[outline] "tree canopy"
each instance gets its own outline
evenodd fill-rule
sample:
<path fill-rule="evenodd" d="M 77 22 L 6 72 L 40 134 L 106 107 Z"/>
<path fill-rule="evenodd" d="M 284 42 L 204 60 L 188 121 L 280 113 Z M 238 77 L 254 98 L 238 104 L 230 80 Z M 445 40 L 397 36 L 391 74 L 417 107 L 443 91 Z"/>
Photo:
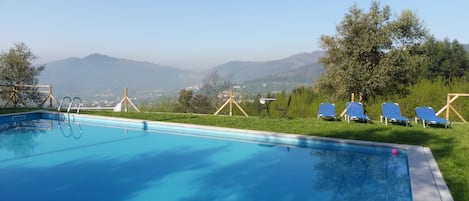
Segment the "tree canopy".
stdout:
<path fill-rule="evenodd" d="M 427 79 L 433 80 L 438 79 L 443 79 L 446 85 L 451 84 L 455 78 L 459 78 L 464 76 L 469 69 L 469 57 L 463 45 L 462 45 L 456 40 L 450 41 L 448 38 L 443 41 L 437 41 L 434 37 L 430 37 L 428 41 L 424 44 L 422 48 L 424 52 L 429 58 L 429 62 L 422 76 Z"/>
<path fill-rule="evenodd" d="M 426 64 L 426 56 L 419 51 L 419 46 L 427 39 L 427 31 L 414 13 L 409 10 L 404 10 L 395 20 L 391 20 L 391 9 L 387 6 L 381 7 L 377 1 L 371 3 L 369 12 L 364 11 L 355 5 L 350 8 L 349 13 L 345 14 L 344 20 L 336 28 L 338 33 L 334 36 L 321 35 L 321 47 L 327 51 L 320 61 L 325 67 L 325 71 L 318 83 L 319 89 L 335 98 L 347 96 L 351 93 L 361 93 L 364 99 L 378 95 L 386 95 L 404 92 L 407 86 L 414 82 L 414 78 L 418 68 Z"/>
<path fill-rule="evenodd" d="M 38 83 L 37 75 L 39 77 L 40 72 L 44 70 L 46 66 L 34 66 L 33 63 L 37 58 L 31 51 L 24 43 L 14 44 L 14 47 L 10 48 L 9 51 L 0 54 L 0 83 L 1 87 L 0 88 L 3 92 L 13 90 L 8 86 L 21 85 L 34 85 Z M 38 99 L 38 94 L 36 89 L 32 89 L 26 93 L 22 93 L 23 98 L 33 100 Z M 4 100 L 9 98 L 9 93 L 1 93 L 0 98 Z M 16 106 L 18 100 L 14 100 L 13 102 Z"/>

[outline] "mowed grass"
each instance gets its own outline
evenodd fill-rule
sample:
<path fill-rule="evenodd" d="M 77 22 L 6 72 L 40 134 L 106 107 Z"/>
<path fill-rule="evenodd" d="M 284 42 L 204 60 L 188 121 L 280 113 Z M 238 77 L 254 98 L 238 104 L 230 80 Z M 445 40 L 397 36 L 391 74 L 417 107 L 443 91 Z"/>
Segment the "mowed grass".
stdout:
<path fill-rule="evenodd" d="M 423 128 L 421 124 L 412 123 L 410 127 L 395 125 L 386 126 L 377 120 L 367 124 L 354 122 L 348 123 L 342 120 L 337 122 L 331 121 L 318 120 L 315 118 L 299 118 L 281 119 L 274 117 L 266 117 L 262 118 L 255 116 L 251 117 L 237 116 L 222 116 L 191 114 L 136 112 L 126 112 L 117 113 L 109 111 L 82 111 L 81 113 L 106 116 L 147 120 L 183 123 L 224 127 L 277 132 L 291 134 L 297 134 L 369 141 L 394 143 L 424 146 L 430 148 L 435 158 L 451 192 L 455 200 L 469 200 L 469 124 L 459 123 L 453 123 L 451 128 L 447 129 L 443 128 Z"/>

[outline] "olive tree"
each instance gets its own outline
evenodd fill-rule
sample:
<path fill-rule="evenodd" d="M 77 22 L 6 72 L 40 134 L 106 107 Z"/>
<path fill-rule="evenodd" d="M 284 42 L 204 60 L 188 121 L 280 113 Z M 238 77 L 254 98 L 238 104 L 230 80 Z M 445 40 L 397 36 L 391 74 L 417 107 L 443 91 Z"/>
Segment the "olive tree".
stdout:
<path fill-rule="evenodd" d="M 352 93 L 361 93 L 364 99 L 378 95 L 388 95 L 405 91 L 407 86 L 414 82 L 414 77 L 420 65 L 424 65 L 427 59 L 418 47 L 427 39 L 427 31 L 413 12 L 405 9 L 395 20 L 391 18 L 391 10 L 389 6 L 381 7 L 377 1 L 371 3 L 370 10 L 366 12 L 355 5 L 350 8 L 349 13 L 345 14 L 344 20 L 336 28 L 337 32 L 335 36 L 321 35 L 321 46 L 326 52 L 320 61 L 325 67 L 325 72 L 318 82 L 319 89 L 335 98 L 345 97 Z"/>
<path fill-rule="evenodd" d="M 11 92 L 18 90 L 15 86 L 20 85 L 34 85 L 38 83 L 37 75 L 39 77 L 40 72 L 44 70 L 46 66 L 34 66 L 33 63 L 37 58 L 31 51 L 24 43 L 16 44 L 6 52 L 2 52 L 0 55 L 0 83 L 1 87 L 0 89 L 2 92 L 0 96 L 1 100 L 6 100 L 10 99 L 15 106 L 22 101 L 23 104 L 32 102 L 36 103 L 40 99 L 40 95 L 35 88 L 29 90 L 25 92 L 17 91 L 17 97 L 22 97 L 22 100 L 18 98 L 11 98 Z"/>

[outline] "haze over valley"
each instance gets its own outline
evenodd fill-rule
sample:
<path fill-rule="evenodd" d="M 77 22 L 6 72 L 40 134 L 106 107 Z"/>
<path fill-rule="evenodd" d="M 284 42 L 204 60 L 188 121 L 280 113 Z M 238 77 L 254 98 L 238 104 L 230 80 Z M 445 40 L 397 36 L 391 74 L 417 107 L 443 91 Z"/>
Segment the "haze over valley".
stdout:
<path fill-rule="evenodd" d="M 122 98 L 125 88 L 129 88 L 129 96 L 134 98 L 136 103 L 159 101 L 162 97 L 176 98 L 180 89 L 185 88 L 197 89 L 208 74 L 216 71 L 222 79 L 230 80 L 235 85 L 244 86 L 237 91 L 248 93 L 266 93 L 271 91 L 288 90 L 295 86 L 306 84 L 311 84 L 323 73 L 323 67 L 317 63 L 319 57 L 324 53 L 320 51 L 308 53 L 300 53 L 276 60 L 266 61 L 234 61 L 219 65 L 202 72 L 181 69 L 164 65 L 119 58 L 97 53 L 91 54 L 82 58 L 70 58 L 47 63 L 45 69 L 39 78 L 41 84 L 52 84 L 54 96 L 59 99 L 65 96 L 80 97 L 89 105 L 113 105 Z"/>

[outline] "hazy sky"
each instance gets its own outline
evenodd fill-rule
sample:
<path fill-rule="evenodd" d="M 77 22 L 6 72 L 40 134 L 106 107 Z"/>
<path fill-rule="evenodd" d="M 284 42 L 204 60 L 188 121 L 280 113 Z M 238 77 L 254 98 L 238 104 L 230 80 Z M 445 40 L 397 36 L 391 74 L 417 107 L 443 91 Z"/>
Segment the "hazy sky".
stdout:
<path fill-rule="evenodd" d="M 0 0 L 0 51 L 6 51 L 16 43 L 23 42 L 40 58 L 38 62 L 42 63 L 72 57 L 83 57 L 93 53 L 100 53 L 116 57 L 162 64 L 185 69 L 206 69 L 232 60 L 255 61 L 278 59 L 299 53 L 320 50 L 319 39 L 321 35 L 336 35 L 336 27 L 343 19 L 344 15 L 354 3 L 367 11 L 372 0 L 292 0 L 174 0 Z M 464 44 L 469 43 L 469 26 L 467 26 L 469 1 L 442 0 L 382 0 L 381 5 L 390 5 L 394 18 L 405 8 L 414 11 L 424 24 L 437 39 L 455 39 Z"/>

